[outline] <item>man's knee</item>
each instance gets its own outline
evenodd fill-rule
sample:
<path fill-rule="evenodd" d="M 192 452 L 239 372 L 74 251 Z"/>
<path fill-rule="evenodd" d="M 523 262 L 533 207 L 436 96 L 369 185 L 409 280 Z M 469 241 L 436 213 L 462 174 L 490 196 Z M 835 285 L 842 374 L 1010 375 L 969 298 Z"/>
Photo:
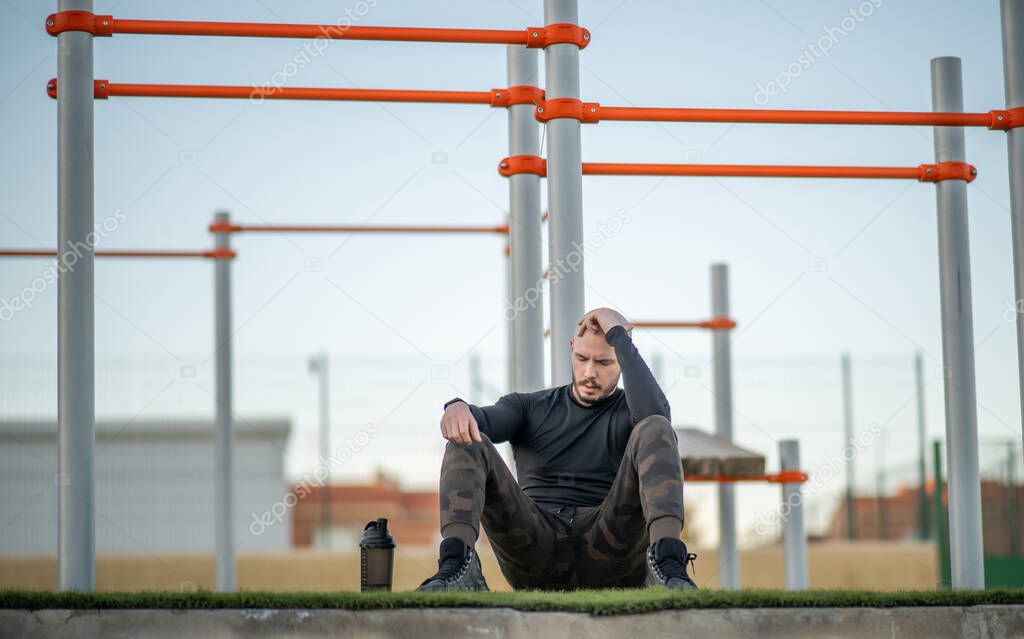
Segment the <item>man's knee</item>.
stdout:
<path fill-rule="evenodd" d="M 487 468 L 496 455 L 500 456 L 494 443 L 484 434 L 480 432 L 480 441 L 473 440 L 469 443 L 449 440 L 444 447 L 444 460 L 441 466 L 448 466 L 454 464 L 460 466 L 480 466 Z"/>
<path fill-rule="evenodd" d="M 493 468 L 493 454 L 498 454 L 493 444 L 486 436 L 481 433 L 482 442 L 473 441 L 470 445 L 449 440 L 446 445 L 445 452 L 442 460 L 440 482 L 442 487 L 446 485 L 452 486 L 471 487 L 477 479 L 490 473 Z"/>
<path fill-rule="evenodd" d="M 640 420 L 633 428 L 630 434 L 630 440 L 657 438 L 658 439 L 668 436 L 671 440 L 675 441 L 676 437 L 675 433 L 669 421 L 664 415 L 652 415 Z"/>
<path fill-rule="evenodd" d="M 481 442 L 473 441 L 468 444 L 448 440 L 445 451 L 445 456 L 456 455 L 463 457 L 468 454 L 471 457 L 482 460 L 492 453 L 496 453 L 496 448 L 486 434 L 480 432 Z"/>

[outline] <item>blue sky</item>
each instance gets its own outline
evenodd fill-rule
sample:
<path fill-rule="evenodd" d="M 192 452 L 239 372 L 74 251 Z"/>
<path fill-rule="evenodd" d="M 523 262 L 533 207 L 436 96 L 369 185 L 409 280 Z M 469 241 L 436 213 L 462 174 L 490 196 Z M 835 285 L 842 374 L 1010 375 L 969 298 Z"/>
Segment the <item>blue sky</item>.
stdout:
<path fill-rule="evenodd" d="M 587 306 L 611 305 L 633 318 L 697 318 L 708 314 L 708 264 L 730 263 L 734 314 L 742 328 L 734 344 L 738 440 L 776 458 L 777 439 L 800 436 L 809 468 L 841 447 L 838 358 L 844 348 L 855 356 L 858 431 L 874 423 L 885 425 L 885 453 L 870 452 L 863 464 L 909 462 L 914 442 L 912 354 L 925 353 L 929 434 L 942 435 L 941 354 L 934 186 L 907 182 L 591 177 L 584 180 L 585 234 L 625 209 L 632 222 L 586 258 Z M 203 248 L 212 244 L 205 227 L 218 207 L 249 223 L 502 223 L 508 195 L 495 163 L 508 153 L 504 110 L 467 106 L 124 98 L 96 103 L 96 221 L 124 214 L 100 248 Z M 482 356 L 493 400 L 504 385 L 503 244 L 499 238 L 311 237 L 236 237 L 237 410 L 241 415 L 284 414 L 296 420 L 289 466 L 295 474 L 312 465 L 316 413 L 304 358 L 322 347 L 332 353 L 334 422 L 337 438 L 370 421 L 392 425 L 350 468 L 354 478 L 378 466 L 400 472 L 411 485 L 432 485 L 442 450 L 436 424 L 442 402 L 467 390 L 467 353 Z M 966 111 L 1004 107 L 998 2 L 791 1 L 648 2 L 595 0 L 581 3 L 580 22 L 593 32 L 592 44 L 581 54 L 583 99 L 608 105 L 930 110 L 929 59 L 946 54 L 963 58 Z M 208 262 L 101 262 L 96 268 L 99 415 L 212 414 L 212 401 L 200 385 L 211 378 L 212 278 Z M 607 122 L 583 128 L 583 159 L 596 162 L 676 162 L 916 166 L 933 160 L 931 129 Z M 0 245 L 26 247 L 56 244 L 56 103 L 45 96 L 45 81 L 56 74 L 55 42 L 41 28 L 54 3 L 0 2 L 2 156 Z M 1014 329 L 1006 314 L 1013 297 L 1004 134 L 968 130 L 968 160 L 980 169 L 969 189 L 980 433 L 993 441 L 1020 437 Z M 335 41 L 287 81 L 287 86 L 486 90 L 505 86 L 505 50 L 500 46 Z M 367 12 L 359 24 L 515 28 L 542 25 L 541 2 L 333 2 L 139 2 L 97 2 L 95 11 L 119 17 L 309 23 L 335 23 L 347 8 Z M 261 85 L 292 61 L 304 43 L 294 40 L 117 36 L 95 41 L 96 77 L 125 82 Z M 56 351 L 56 286 L 50 286 L 11 320 L 0 324 L 0 354 L 23 383 L 7 387 L 3 415 L 51 416 L 55 411 L 52 359 Z M 637 333 L 641 352 L 660 355 L 674 416 L 681 422 L 711 426 L 707 334 Z M 0 297 L 15 298 L 48 264 L 42 259 L 1 262 Z M 827 33 L 836 34 L 832 48 L 797 73 L 786 70 Z M 788 73 L 787 89 L 762 104 L 757 91 Z M 750 488 L 748 503 L 775 499 L 775 489 Z M 198 368 L 196 378 L 181 378 L 183 365 Z M 323 261 L 324 271 L 307 271 L 310 259 Z"/>

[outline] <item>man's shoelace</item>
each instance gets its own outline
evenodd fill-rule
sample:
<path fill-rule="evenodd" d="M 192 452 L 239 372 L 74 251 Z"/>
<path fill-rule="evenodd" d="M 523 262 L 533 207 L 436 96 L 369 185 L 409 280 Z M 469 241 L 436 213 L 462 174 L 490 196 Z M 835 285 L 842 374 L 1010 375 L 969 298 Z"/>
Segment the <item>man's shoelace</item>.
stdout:
<path fill-rule="evenodd" d="M 666 578 L 674 578 L 689 579 L 686 569 L 686 565 L 691 564 L 695 565 L 695 560 L 698 556 L 694 553 L 688 553 L 684 561 L 681 561 L 674 556 L 661 558 L 657 563 L 659 568 Z"/>
<path fill-rule="evenodd" d="M 453 580 L 457 578 L 461 571 L 464 563 L 469 559 L 467 558 L 449 557 L 439 561 L 439 570 L 433 579 L 447 581 Z"/>

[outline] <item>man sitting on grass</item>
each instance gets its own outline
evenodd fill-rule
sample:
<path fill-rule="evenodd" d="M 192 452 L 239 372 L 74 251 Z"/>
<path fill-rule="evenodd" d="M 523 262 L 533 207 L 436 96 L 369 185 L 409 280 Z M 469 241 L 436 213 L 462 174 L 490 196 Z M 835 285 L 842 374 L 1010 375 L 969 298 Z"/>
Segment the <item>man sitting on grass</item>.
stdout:
<path fill-rule="evenodd" d="M 440 475 L 441 542 L 438 572 L 423 582 L 417 590 L 488 590 L 474 546 L 483 525 L 502 571 L 512 588 L 553 590 L 661 585 L 676 589 L 696 589 L 685 568 L 694 558 L 680 538 L 683 525 L 683 485 L 681 464 L 667 400 L 632 342 L 627 320 L 616 311 L 602 307 L 584 315 L 570 344 L 573 383 L 536 392 L 507 394 L 492 406 L 474 406 L 456 397 L 445 405 L 440 432 L 448 440 Z M 518 484 L 493 444 L 508 441 L 514 448 Z M 617 388 L 621 374 L 625 389 Z"/>

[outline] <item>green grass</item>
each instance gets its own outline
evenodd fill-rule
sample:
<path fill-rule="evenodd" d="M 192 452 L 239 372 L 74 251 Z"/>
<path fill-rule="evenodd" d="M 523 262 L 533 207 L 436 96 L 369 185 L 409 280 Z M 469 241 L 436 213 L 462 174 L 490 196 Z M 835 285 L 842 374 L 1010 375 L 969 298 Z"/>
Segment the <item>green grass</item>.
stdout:
<path fill-rule="evenodd" d="M 796 592 L 766 590 L 675 592 L 661 589 L 559 592 L 443 593 L 370 593 L 346 592 L 330 593 L 247 591 L 235 593 L 199 592 L 101 592 L 97 593 L 0 590 L 0 608 L 29 609 L 57 608 L 66 609 L 115 609 L 146 608 L 205 609 L 230 608 L 321 608 L 368 609 L 447 607 L 510 608 L 526 611 L 562 611 L 601 614 L 639 613 L 666 609 L 748 607 L 884 607 L 907 606 L 968 606 L 986 604 L 1009 604 L 1024 605 L 1024 589 L 996 589 L 981 591 L 910 591 L 882 592 L 819 590 Z"/>

